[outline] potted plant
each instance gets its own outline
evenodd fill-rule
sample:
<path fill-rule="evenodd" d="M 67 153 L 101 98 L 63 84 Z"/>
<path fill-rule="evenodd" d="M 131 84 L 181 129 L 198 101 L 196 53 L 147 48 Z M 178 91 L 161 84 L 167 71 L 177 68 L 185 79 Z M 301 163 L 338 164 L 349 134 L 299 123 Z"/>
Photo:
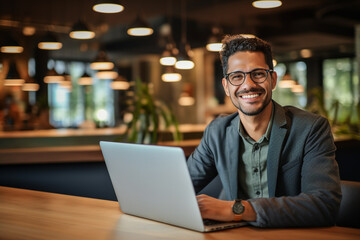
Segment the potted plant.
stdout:
<path fill-rule="evenodd" d="M 179 126 L 175 116 L 168 106 L 159 100 L 155 100 L 149 90 L 149 86 L 141 81 L 140 79 L 136 79 L 134 89 L 135 87 L 135 95 L 133 101 L 128 110 L 132 113 L 133 116 L 132 121 L 128 122 L 127 133 L 127 142 L 137 143 L 156 144 L 159 138 L 159 131 L 171 128 L 174 141 L 182 141 L 182 135 L 179 130 Z"/>
<path fill-rule="evenodd" d="M 335 100 L 332 104 L 329 110 L 325 110 L 325 106 L 323 92 L 322 88 L 315 88 L 310 90 L 309 94 L 312 100 L 306 109 L 307 111 L 319 114 L 329 119 L 330 124 L 332 128 L 333 134 L 338 137 L 360 140 L 360 102 L 353 102 L 350 109 L 345 108 L 339 101 L 340 100 Z M 341 121 L 340 117 L 340 109 L 345 116 Z M 357 121 L 351 120 L 353 119 L 357 119 Z"/>

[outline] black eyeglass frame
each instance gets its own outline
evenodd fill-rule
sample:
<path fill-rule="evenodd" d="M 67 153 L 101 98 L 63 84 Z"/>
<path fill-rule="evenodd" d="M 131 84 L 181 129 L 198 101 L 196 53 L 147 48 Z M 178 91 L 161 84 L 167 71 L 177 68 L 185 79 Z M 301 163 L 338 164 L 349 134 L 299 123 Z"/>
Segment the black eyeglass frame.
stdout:
<path fill-rule="evenodd" d="M 274 71 L 273 69 L 269 69 L 257 68 L 251 71 L 247 72 L 240 71 L 236 71 L 225 74 L 225 78 L 228 82 L 234 86 L 238 86 L 242 85 L 245 81 L 247 73 L 248 74 L 250 74 L 250 78 L 253 82 L 257 83 L 261 83 L 265 82 L 268 77 L 269 73 L 273 73 Z M 235 73 L 240 73 L 244 74 L 244 77 L 240 84 L 235 84 L 230 81 L 229 76 Z M 258 70 L 264 70 L 266 73 L 266 77 L 261 81 L 255 81 L 253 78 L 251 73 L 252 73 Z"/>

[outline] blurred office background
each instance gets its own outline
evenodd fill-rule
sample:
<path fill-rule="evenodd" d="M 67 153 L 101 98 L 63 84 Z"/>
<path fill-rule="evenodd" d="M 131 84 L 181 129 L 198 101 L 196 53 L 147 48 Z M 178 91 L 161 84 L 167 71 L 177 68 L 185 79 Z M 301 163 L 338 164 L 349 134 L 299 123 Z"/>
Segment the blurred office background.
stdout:
<path fill-rule="evenodd" d="M 217 42 L 225 34 L 252 34 L 269 41 L 273 46 L 276 69 L 280 80 L 273 97 L 283 105 L 289 104 L 319 112 L 339 122 L 349 119 L 353 123 L 358 121 L 357 107 L 359 100 L 358 60 L 355 53 L 360 41 L 356 34 L 360 25 L 359 1 L 349 0 L 345 1 L 327 0 L 303 1 L 289 0 L 283 1 L 281 6 L 273 8 L 255 8 L 251 1 L 216 0 L 210 1 L 163 0 L 147 1 L 109 1 L 120 3 L 124 10 L 116 13 L 98 13 L 92 7 L 100 1 L 40 1 L 13 0 L 0 2 L 0 33 L 2 51 L 0 57 L 0 73 L 1 127 L 2 131 L 53 128 L 118 127 L 132 117 L 126 110 L 134 91 L 132 82 L 138 78 L 149 85 L 155 98 L 166 103 L 172 108 L 181 124 L 205 124 L 217 114 L 232 112 L 234 108 L 226 101 L 221 85 L 222 71 L 217 51 L 209 51 L 206 47 L 209 42 Z M 179 59 L 185 54 L 195 65 L 189 69 L 178 69 L 173 66 L 165 66 L 160 63 L 161 56 L 170 53 Z M 127 31 L 138 19 L 153 32 L 146 36 L 131 36 Z M 94 33 L 91 39 L 74 39 L 68 35 L 75 27 L 86 28 Z M 99 56 L 111 63 L 110 68 L 95 68 L 91 65 Z M 178 73 L 181 81 L 165 82 L 162 75 L 170 71 Z M 59 47 L 54 50 L 48 50 L 38 44 L 57 41 Z M 20 46 L 21 50 L 15 53 L 7 53 L 5 47 L 12 44 Z M 54 80 L 45 80 L 52 74 L 60 75 Z M 290 79 L 295 81 L 287 85 L 280 81 Z M 24 80 L 16 84 L 14 77 Z"/>
<path fill-rule="evenodd" d="M 54 176 L 53 170 L 59 172 L 62 168 L 51 164 L 46 167 L 40 164 L 48 162 L 59 164 L 98 161 L 102 160 L 98 148 L 62 148 L 58 147 L 97 146 L 99 140 L 119 141 L 126 131 L 127 125 L 134 120 L 134 104 L 137 99 L 136 81 L 147 87 L 149 93 L 157 103 L 167 107 L 174 115 L 184 140 L 199 139 L 206 124 L 218 115 L 236 111 L 224 94 L 221 83 L 222 70 L 216 43 L 226 34 L 243 34 L 248 37 L 257 36 L 270 42 L 273 47 L 275 69 L 278 74 L 278 84 L 273 95 L 275 100 L 284 105 L 292 105 L 326 116 L 332 126 L 338 147 L 337 158 L 342 160 L 342 178 L 355 179 L 350 170 L 359 170 L 359 155 L 355 150 L 359 146 L 360 126 L 359 70 L 360 56 L 360 0 L 264 1 L 240 0 L 136 0 L 106 1 L 84 0 L 33 0 L 2 0 L 0 6 L 0 150 L 3 173 L 1 185 L 23 185 L 26 180 L 8 176 L 28 176 L 32 171 L 31 180 L 40 171 L 48 175 L 40 179 L 38 185 Z M 105 10 L 98 9 L 100 3 L 116 4 Z M 259 2 L 278 4 L 267 8 L 257 6 Z M 164 133 L 159 140 L 166 142 L 173 139 Z M 72 165 L 71 170 L 84 169 L 83 165 Z M 161 121 L 159 130 L 166 132 L 165 124 Z M 187 65 L 181 67 L 181 60 L 186 60 Z M 142 26 L 133 33 L 128 30 Z"/>

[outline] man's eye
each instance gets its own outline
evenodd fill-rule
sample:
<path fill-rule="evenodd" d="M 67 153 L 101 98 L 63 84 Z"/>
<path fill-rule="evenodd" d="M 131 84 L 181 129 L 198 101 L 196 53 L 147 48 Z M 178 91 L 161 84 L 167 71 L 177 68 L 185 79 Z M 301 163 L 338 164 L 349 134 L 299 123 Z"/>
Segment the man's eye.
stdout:
<path fill-rule="evenodd" d="M 253 77 L 257 78 L 261 78 L 265 76 L 266 75 L 262 72 L 254 72 L 253 75 Z"/>
<path fill-rule="evenodd" d="M 234 79 L 238 80 L 243 78 L 242 74 L 234 74 L 232 77 L 232 79 Z"/>

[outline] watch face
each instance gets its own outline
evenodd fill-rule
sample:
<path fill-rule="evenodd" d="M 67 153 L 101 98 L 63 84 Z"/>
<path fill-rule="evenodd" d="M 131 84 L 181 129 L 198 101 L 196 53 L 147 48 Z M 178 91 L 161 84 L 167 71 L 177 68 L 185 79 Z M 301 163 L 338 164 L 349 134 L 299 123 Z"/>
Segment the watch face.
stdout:
<path fill-rule="evenodd" d="M 242 203 L 240 202 L 242 201 L 236 201 L 234 204 L 232 209 L 234 214 L 238 214 L 239 215 L 243 213 L 244 211 L 244 207 Z"/>

